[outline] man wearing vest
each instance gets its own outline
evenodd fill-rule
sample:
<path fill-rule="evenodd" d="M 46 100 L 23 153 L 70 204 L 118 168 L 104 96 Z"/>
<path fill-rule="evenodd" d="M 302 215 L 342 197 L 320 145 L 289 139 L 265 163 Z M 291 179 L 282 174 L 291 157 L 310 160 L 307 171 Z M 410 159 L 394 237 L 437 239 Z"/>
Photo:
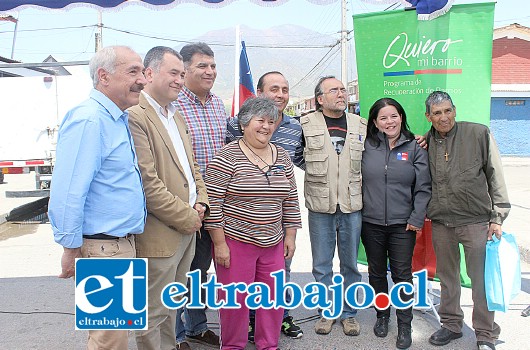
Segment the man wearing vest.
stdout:
<path fill-rule="evenodd" d="M 304 156 L 306 164 L 304 187 L 306 206 L 308 210 L 308 220 L 313 262 L 312 271 L 316 281 L 328 286 L 332 285 L 334 249 L 337 245 L 340 262 L 340 272 L 344 278 L 344 285 L 348 286 L 362 279 L 357 267 L 357 256 L 362 222 L 361 215 L 362 204 L 361 189 L 361 161 L 366 132 L 366 121 L 355 114 L 345 113 L 347 102 L 347 91 L 339 80 L 332 76 L 320 78 L 315 89 L 316 112 L 304 116 L 300 120 L 304 136 Z M 344 334 L 352 336 L 360 334 L 360 326 L 355 318 L 357 311 L 345 303 L 341 318 Z M 330 333 L 335 320 L 326 318 L 321 316 L 315 325 L 315 333 L 326 334 Z"/>

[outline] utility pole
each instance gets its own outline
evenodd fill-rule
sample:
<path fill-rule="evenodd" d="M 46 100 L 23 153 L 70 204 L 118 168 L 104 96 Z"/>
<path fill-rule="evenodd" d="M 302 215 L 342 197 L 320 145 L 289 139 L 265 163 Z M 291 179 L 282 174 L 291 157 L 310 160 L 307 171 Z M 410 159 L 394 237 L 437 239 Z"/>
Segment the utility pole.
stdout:
<path fill-rule="evenodd" d="M 347 24 L 347 0 L 341 0 L 341 12 L 342 16 L 341 35 L 341 80 L 345 88 L 348 89 L 348 85 L 347 54 L 348 50 L 347 49 L 347 33 L 348 29 Z"/>
<path fill-rule="evenodd" d="M 18 19 L 15 20 L 15 25 L 13 37 L 12 46 L 11 55 L 11 59 L 14 60 L 14 56 L 15 46 L 17 35 L 18 23 Z"/>
<path fill-rule="evenodd" d="M 98 11 L 98 19 L 97 30 L 95 33 L 95 52 L 97 52 L 102 49 L 102 29 L 103 25 L 102 22 L 102 13 L 99 9 Z"/>
<path fill-rule="evenodd" d="M 234 90 L 233 111 L 235 117 L 239 112 L 239 90 L 240 72 L 239 70 L 241 50 L 241 40 L 240 25 L 236 25 L 235 40 L 235 53 L 234 82 Z"/>

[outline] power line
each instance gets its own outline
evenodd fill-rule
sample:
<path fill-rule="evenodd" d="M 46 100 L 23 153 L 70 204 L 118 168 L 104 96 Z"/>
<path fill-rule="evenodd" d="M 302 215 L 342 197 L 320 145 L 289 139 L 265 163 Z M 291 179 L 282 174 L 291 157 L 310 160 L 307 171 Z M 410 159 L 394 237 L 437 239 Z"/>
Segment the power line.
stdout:
<path fill-rule="evenodd" d="M 336 50 L 335 52 L 326 59 L 327 60 L 323 62 L 322 65 L 327 62 L 327 65 L 320 70 L 320 72 L 322 72 L 328 68 L 329 66 L 338 55 L 340 52 L 340 50 Z"/>
<path fill-rule="evenodd" d="M 163 36 L 146 34 L 107 26 L 103 26 L 105 29 L 131 35 L 153 39 L 162 40 L 186 44 L 195 42 L 195 41 L 171 38 Z M 264 48 L 287 49 L 320 49 L 334 46 L 334 44 L 310 45 L 296 44 L 298 45 L 258 45 L 248 44 L 247 47 L 252 48 Z M 94 31 L 98 24 L 93 25 L 73 26 L 67 27 L 45 28 L 18 30 L 19 33 L 28 32 L 36 32 L 53 31 L 77 29 L 93 28 Z M 209 45 L 216 46 L 232 47 L 235 45 L 230 43 L 213 42 Z M 11 30 L 9 31 L 0 31 L 0 34 L 10 33 L 14 32 Z M 258 37 L 263 38 L 263 36 L 255 36 Z M 322 36 L 326 36 L 323 33 Z M 292 37 L 297 37 L 293 35 Z"/>
<path fill-rule="evenodd" d="M 17 30 L 17 32 L 21 33 L 22 32 L 28 32 L 47 31 L 59 30 L 76 29 L 80 29 L 94 27 L 98 26 L 96 25 L 83 25 L 85 26 L 66 27 L 50 28 L 30 29 L 21 30 Z M 12 30 L 8 31 L 0 31 L 0 34 L 7 33 L 11 33 L 14 31 Z"/>
<path fill-rule="evenodd" d="M 247 44 L 246 46 L 249 48 L 264 48 L 287 49 L 320 49 L 329 47 L 333 47 L 335 45 L 259 45 Z M 125 30 L 104 26 L 104 28 L 110 30 L 132 35 L 148 38 L 160 40 L 164 40 L 173 42 L 184 43 L 192 43 L 195 41 L 184 40 L 152 35 L 148 35 L 136 32 Z M 229 43 L 212 42 L 208 45 L 214 46 L 231 47 L 235 46 L 235 44 Z"/>
<path fill-rule="evenodd" d="M 340 48 L 338 46 L 337 49 L 323 61 L 320 65 L 321 69 L 320 67 L 317 72 L 316 68 L 315 71 L 311 74 L 313 77 L 310 85 L 314 85 L 318 79 L 322 76 L 328 74 L 323 74 L 333 61 L 338 57 L 341 52 Z"/>
<path fill-rule="evenodd" d="M 515 18 L 509 19 L 503 19 L 493 21 L 495 22 L 506 22 L 511 21 L 509 22 L 523 20 L 529 18 L 530 18 L 530 16 L 526 16 L 524 17 Z"/>
<path fill-rule="evenodd" d="M 150 35 L 132 31 L 115 28 L 107 26 L 103 26 L 103 28 L 113 31 L 120 32 L 125 34 L 160 40 L 164 40 L 168 41 L 189 44 L 195 42 L 193 41 L 181 39 L 176 39 L 162 36 L 154 35 Z M 251 48 L 267 48 L 290 49 L 317 49 L 329 47 L 333 45 L 304 45 L 300 44 L 298 45 L 247 45 L 247 47 Z M 62 27 L 52 28 L 44 28 L 34 29 L 18 30 L 19 33 L 26 32 L 35 32 L 52 31 L 63 30 L 78 29 L 91 28 L 95 29 L 98 25 L 85 25 L 83 26 Z M 233 47 L 235 44 L 231 44 L 216 42 L 210 44 L 213 46 L 218 46 Z M 14 31 L 10 30 L 11 31 L 0 31 L 0 34 L 8 33 L 12 33 Z"/>
<path fill-rule="evenodd" d="M 303 82 L 307 77 L 311 75 L 312 72 L 316 70 L 319 65 L 323 62 L 331 51 L 341 43 L 339 42 L 337 42 L 337 43 L 330 48 L 330 49 L 315 65 L 303 78 L 291 87 L 291 89 L 294 89 L 295 88 Z"/>
<path fill-rule="evenodd" d="M 323 15 L 319 16 L 319 20 L 318 21 L 315 25 L 315 30 L 318 30 L 319 27 L 325 28 L 329 27 L 329 23 L 333 22 L 335 23 L 339 23 L 341 22 L 336 20 L 338 19 L 338 15 L 340 15 L 340 2 L 338 2 L 338 5 L 334 8 L 327 8 L 325 13 Z"/>
<path fill-rule="evenodd" d="M 299 43 L 295 44 L 286 45 L 270 44 L 269 45 L 263 44 L 247 44 L 247 48 L 262 49 L 317 49 L 330 48 L 330 50 L 337 45 L 336 43 L 315 45 Z M 155 34 L 151 35 L 138 32 L 105 26 L 103 27 L 106 29 L 124 34 L 154 39 L 186 44 L 195 42 L 189 40 L 173 38 Z M 84 25 L 80 26 L 57 27 L 51 28 L 27 29 L 18 31 L 19 33 L 28 32 L 46 32 L 68 30 L 72 30 L 92 28 L 92 34 L 98 26 L 96 25 Z M 213 42 L 208 43 L 213 46 L 226 47 L 234 47 L 234 43 Z M 290 35 L 291 38 L 298 38 L 301 42 L 308 40 L 303 38 L 308 36 L 306 35 L 298 36 L 294 35 Z M 261 38 L 270 36 L 264 36 L 254 35 L 251 37 Z M 75 53 L 77 57 L 80 54 L 86 53 L 86 49 L 82 52 Z M 12 33 L 12 31 L 0 31 L 0 34 L 5 33 Z M 69 52 L 64 52 L 63 54 L 71 53 Z M 326 35 L 322 34 L 322 38 Z M 90 45 L 90 40 L 87 46 Z M 22 48 L 17 51 L 23 50 Z"/>
<path fill-rule="evenodd" d="M 383 10 L 384 11 L 392 10 L 397 9 L 400 5 L 401 7 L 401 3 L 395 2 L 397 3 L 392 4 Z"/>
<path fill-rule="evenodd" d="M 89 47 L 93 42 L 92 39 L 92 34 L 93 36 L 97 28 L 96 27 L 95 25 L 94 27 L 91 34 L 90 35 L 90 36 L 84 51 L 83 50 L 82 54 L 87 52 Z M 74 56 L 76 57 L 80 56 L 78 55 Z"/>

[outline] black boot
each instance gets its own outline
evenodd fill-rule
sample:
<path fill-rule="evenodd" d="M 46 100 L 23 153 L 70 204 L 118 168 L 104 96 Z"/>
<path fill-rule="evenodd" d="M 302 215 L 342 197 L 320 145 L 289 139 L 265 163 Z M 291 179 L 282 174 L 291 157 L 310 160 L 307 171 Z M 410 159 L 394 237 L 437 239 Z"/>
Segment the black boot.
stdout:
<path fill-rule="evenodd" d="M 398 326 L 398 334 L 396 343 L 396 347 L 399 349 L 407 349 L 411 346 L 412 342 L 411 334 L 412 330 L 410 325 L 400 324 Z"/>
<path fill-rule="evenodd" d="M 373 328 L 374 334 L 378 337 L 386 337 L 388 333 L 388 330 L 389 318 L 385 316 L 381 317 L 378 317 L 376 322 Z"/>
<path fill-rule="evenodd" d="M 249 342 L 251 343 L 255 343 L 255 317 L 250 317 L 249 320 L 248 339 Z"/>

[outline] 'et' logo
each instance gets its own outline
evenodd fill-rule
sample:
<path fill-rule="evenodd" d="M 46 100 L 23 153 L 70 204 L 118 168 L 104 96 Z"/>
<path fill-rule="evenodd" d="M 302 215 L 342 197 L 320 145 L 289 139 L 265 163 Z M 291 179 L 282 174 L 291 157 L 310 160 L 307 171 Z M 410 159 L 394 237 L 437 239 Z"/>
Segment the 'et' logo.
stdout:
<path fill-rule="evenodd" d="M 147 330 L 147 259 L 90 258 L 76 259 L 75 293 L 76 315 L 76 329 L 89 330 Z"/>

